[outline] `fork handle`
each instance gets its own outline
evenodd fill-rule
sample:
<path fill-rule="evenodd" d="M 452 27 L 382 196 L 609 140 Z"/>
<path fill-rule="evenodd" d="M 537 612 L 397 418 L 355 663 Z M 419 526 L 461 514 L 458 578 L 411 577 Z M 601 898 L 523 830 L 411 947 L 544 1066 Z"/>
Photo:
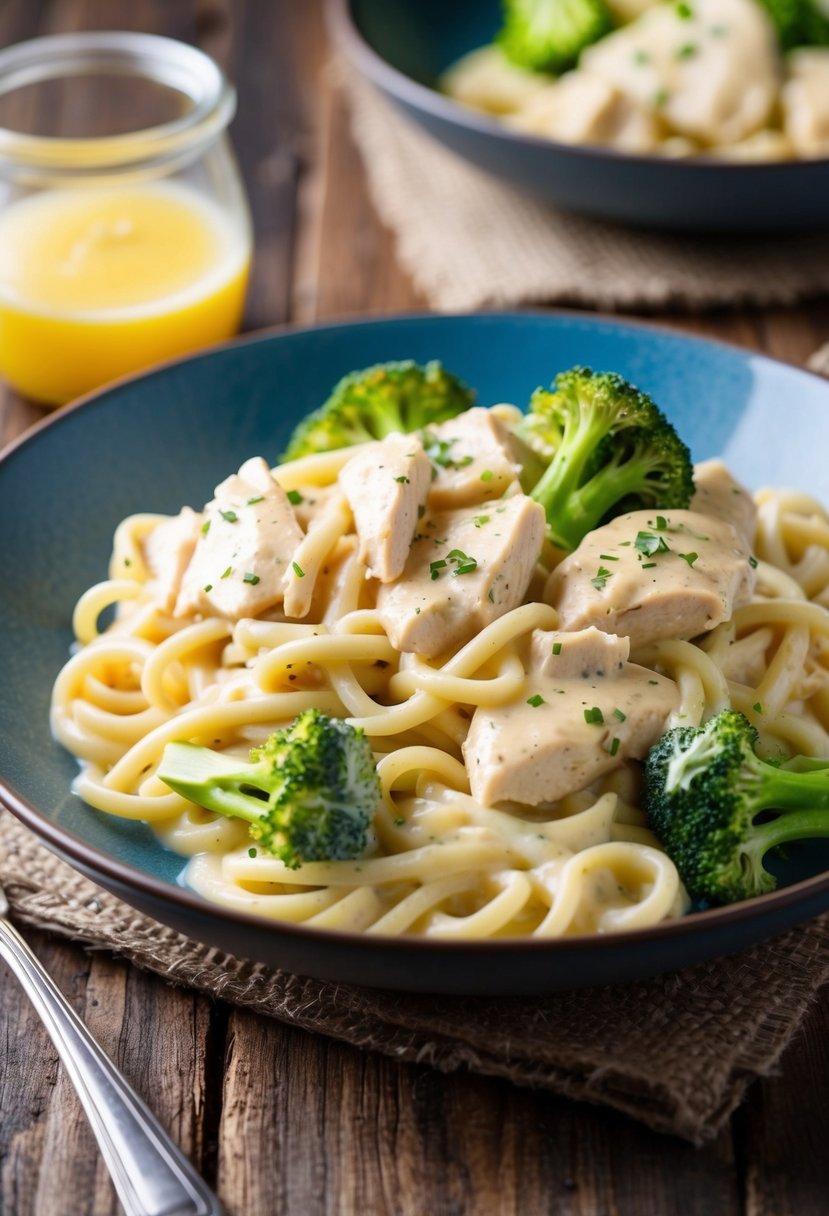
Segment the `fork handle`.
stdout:
<path fill-rule="evenodd" d="M 8 964 L 41 1017 L 83 1105 L 126 1216 L 221 1216 L 220 1203 L 187 1159 L 95 1041 L 13 925 L 0 916 L 0 955 Z"/>

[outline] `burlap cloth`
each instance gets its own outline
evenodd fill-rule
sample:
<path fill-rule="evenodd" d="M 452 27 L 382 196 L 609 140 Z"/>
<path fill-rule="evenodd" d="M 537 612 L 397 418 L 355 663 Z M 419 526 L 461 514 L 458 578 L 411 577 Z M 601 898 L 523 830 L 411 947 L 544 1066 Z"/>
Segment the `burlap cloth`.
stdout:
<path fill-rule="evenodd" d="M 698 1142 L 714 1137 L 754 1078 L 769 1073 L 800 1026 L 821 985 L 829 980 L 829 918 L 825 917 L 738 956 L 644 982 L 535 998 L 468 999 L 388 993 L 305 979 L 236 959 L 189 939 L 141 915 L 58 860 L 6 811 L 0 811 L 0 876 L 17 922 L 45 929 L 88 947 L 108 950 L 168 980 L 301 1027 L 405 1061 L 424 1062 L 446 1072 L 463 1068 L 616 1108 L 655 1128 Z"/>
<path fill-rule="evenodd" d="M 720 306 L 788 304 L 829 290 L 829 233 L 773 238 L 710 238 L 656 234 L 577 217 L 529 199 L 468 164 L 407 121 L 368 84 L 338 62 L 331 68 L 351 108 L 353 134 L 363 157 L 372 199 L 381 218 L 396 236 L 398 257 L 432 307 L 444 311 L 549 303 L 616 309 L 696 309 Z"/>

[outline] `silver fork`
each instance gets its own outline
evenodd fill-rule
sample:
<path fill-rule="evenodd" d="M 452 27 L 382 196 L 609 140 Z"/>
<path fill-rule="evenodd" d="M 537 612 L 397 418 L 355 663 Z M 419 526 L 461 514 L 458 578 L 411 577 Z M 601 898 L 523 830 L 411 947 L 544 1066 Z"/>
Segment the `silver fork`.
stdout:
<path fill-rule="evenodd" d="M 0 953 L 21 984 L 39 1014 L 72 1081 L 89 1120 L 126 1216 L 222 1216 L 219 1202 L 184 1155 L 98 1045 L 10 921 L 8 901 L 0 885 Z"/>

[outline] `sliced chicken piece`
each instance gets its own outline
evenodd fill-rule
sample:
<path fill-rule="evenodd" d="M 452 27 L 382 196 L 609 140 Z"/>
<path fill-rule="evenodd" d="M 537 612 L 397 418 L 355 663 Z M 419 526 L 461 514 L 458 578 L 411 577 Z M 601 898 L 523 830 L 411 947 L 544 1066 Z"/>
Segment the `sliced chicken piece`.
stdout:
<path fill-rule="evenodd" d="M 804 158 L 829 156 L 829 49 L 801 49 L 789 55 L 787 60 L 788 78 L 782 89 L 782 102 L 785 131 L 799 156 Z"/>
<path fill-rule="evenodd" d="M 195 612 L 237 619 L 258 615 L 282 600 L 284 573 L 303 538 L 292 507 L 284 491 L 274 480 L 264 459 L 256 457 L 245 462 L 237 474 L 233 474 L 216 488 L 215 497 L 205 508 L 203 530 L 184 576 L 175 611 L 180 616 Z"/>
<path fill-rule="evenodd" d="M 590 629 L 573 633 L 536 631 L 532 638 L 530 667 L 524 689 L 511 703 L 495 708 L 480 707 L 475 711 L 463 749 L 473 797 L 485 807 L 507 801 L 533 806 L 554 802 L 585 787 L 630 757 L 641 759 L 665 730 L 668 718 L 679 707 L 679 690 L 673 681 L 626 661 L 629 640 L 606 635 L 603 643 L 598 630 Z M 553 675 L 560 660 L 562 672 Z"/>
<path fill-rule="evenodd" d="M 380 586 L 376 608 L 392 643 L 399 650 L 434 658 L 464 643 L 486 625 L 521 604 L 541 551 L 545 530 L 544 510 L 525 495 L 519 494 L 478 512 L 467 510 L 442 513 L 424 520 L 413 544 L 403 575 L 397 582 Z"/>
<path fill-rule="evenodd" d="M 609 147 L 631 153 L 647 153 L 656 151 L 663 133 L 661 125 L 652 111 L 646 108 L 615 85 L 597 75 L 578 70 L 567 73 L 554 83 L 530 97 L 522 109 L 508 119 L 511 126 L 520 131 L 572 144 L 589 144 Z"/>
<path fill-rule="evenodd" d="M 429 495 L 429 511 L 441 511 L 485 502 L 502 496 L 508 489 L 519 489 L 517 481 L 526 452 L 523 445 L 491 411 L 480 407 L 475 407 L 424 432 L 424 442 L 435 471 Z"/>
<path fill-rule="evenodd" d="M 549 677 L 556 681 L 597 677 L 614 677 L 622 670 L 630 655 L 630 639 L 607 633 L 592 626 L 577 632 L 534 630 L 531 641 L 529 669 L 534 675 Z"/>
<path fill-rule="evenodd" d="M 757 509 L 750 491 L 735 479 L 721 460 L 713 459 L 694 465 L 695 492 L 690 505 L 691 510 L 732 524 L 749 547 L 753 544 L 757 521 Z"/>
<path fill-rule="evenodd" d="M 164 611 L 172 611 L 179 593 L 185 571 L 193 555 L 202 524 L 202 516 L 185 506 L 178 515 L 162 522 L 149 533 L 143 543 L 143 554 L 153 582 L 153 596 Z"/>
<path fill-rule="evenodd" d="M 412 435 L 392 434 L 381 441 L 361 450 L 339 473 L 339 482 L 351 509 L 360 545 L 360 557 L 367 567 L 367 574 L 385 583 L 395 580 L 402 573 L 420 518 L 423 514 L 432 476 L 431 465 L 418 438 Z"/>
<path fill-rule="evenodd" d="M 444 75 L 441 81 L 442 90 L 463 105 L 500 115 L 511 113 L 521 108 L 528 98 L 545 86 L 552 77 L 523 69 L 513 64 L 497 45 L 489 45 L 470 52 L 454 64 Z"/>
<path fill-rule="evenodd" d="M 735 608 L 749 601 L 755 584 L 755 563 L 748 546 L 732 524 L 693 511 L 671 510 L 664 517 L 645 510 L 624 515 L 587 534 L 577 549 L 551 573 L 544 598 L 558 610 L 561 627 L 571 632 L 594 625 L 603 631 L 629 637 L 632 647 L 667 638 L 692 638 L 731 618 Z"/>
<path fill-rule="evenodd" d="M 640 18 L 589 47 L 581 56 L 580 68 L 607 81 L 659 116 L 672 131 L 710 145 L 735 144 L 762 128 L 770 117 L 778 93 L 779 57 L 772 23 L 757 0 L 693 0 L 689 5 L 662 3 L 648 9 Z"/>

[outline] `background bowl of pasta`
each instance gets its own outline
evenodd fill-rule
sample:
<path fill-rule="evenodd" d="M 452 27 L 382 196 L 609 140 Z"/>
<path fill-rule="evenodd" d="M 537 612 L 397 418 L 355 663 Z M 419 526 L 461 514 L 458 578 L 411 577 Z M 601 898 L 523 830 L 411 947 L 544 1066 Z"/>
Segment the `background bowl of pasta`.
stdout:
<path fill-rule="evenodd" d="M 121 520 L 173 515 L 186 503 L 200 510 L 220 481 L 256 454 L 275 464 L 295 423 L 324 400 L 335 381 L 352 369 L 397 359 L 438 360 L 475 388 L 479 405 L 526 401 L 535 388 L 574 363 L 616 370 L 653 395 L 700 460 L 719 455 L 751 489 L 782 484 L 792 491 L 762 494 L 757 552 L 792 596 L 824 602 L 829 581 L 829 520 L 814 500 L 829 501 L 829 384 L 804 372 L 732 348 L 642 325 L 564 314 L 397 317 L 251 337 L 120 384 L 52 417 L 6 453 L 0 465 L 0 516 L 5 521 L 1 589 L 0 799 L 48 845 L 86 875 L 168 925 L 234 953 L 304 974 L 391 988 L 442 992 L 523 993 L 626 980 L 737 950 L 829 907 L 829 844 L 796 843 L 778 865 L 778 891 L 726 907 L 662 912 L 654 924 L 639 914 L 653 892 L 654 875 L 644 869 L 619 880 L 631 888 L 601 904 L 590 890 L 560 936 L 506 929 L 476 939 L 475 923 L 458 933 L 456 917 L 439 913 L 430 932 L 371 933 L 372 918 L 331 929 L 330 907 L 339 897 L 300 913 L 267 912 L 281 887 L 244 875 L 229 898 L 185 877 L 186 853 L 209 856 L 215 817 L 197 814 L 158 824 L 156 834 L 128 806 L 131 794 L 116 794 L 111 815 L 92 808 L 78 793 L 76 760 L 50 733 L 49 710 L 53 687 L 71 652 L 73 610 L 84 591 L 106 578 L 116 528 Z M 810 653 L 810 679 L 820 681 L 825 661 L 821 627 L 809 641 L 795 606 L 791 622 L 779 604 L 773 621 L 749 624 L 755 674 L 784 705 L 779 731 L 829 731 L 821 694 L 806 712 L 774 665 L 774 657 Z M 153 644 L 140 629 L 122 643 L 126 651 L 82 677 L 93 694 L 72 729 L 96 733 L 112 702 L 117 664 L 142 663 Z M 502 859 L 477 857 L 481 907 L 496 901 L 522 868 Z M 241 622 L 226 661 L 243 671 L 263 652 L 261 637 L 246 658 L 244 633 L 271 626 Z M 406 878 L 424 888 L 441 873 L 451 852 L 435 840 L 423 855 L 431 872 Z M 146 715 L 150 732 L 165 718 L 134 691 L 126 714 Z M 115 595 L 92 606 L 93 617 L 129 586 L 130 572 L 121 547 Z M 324 884 L 316 873 L 299 895 L 316 899 Z M 247 862 L 247 841 L 239 854 L 241 866 L 267 864 L 261 856 Z M 806 554 L 807 591 L 796 591 Z M 433 792 L 420 790 L 420 814 Z M 226 702 L 243 710 L 244 695 Z M 462 865 L 451 881 L 466 882 Z M 210 650 L 219 635 L 199 641 Z"/>
<path fill-rule="evenodd" d="M 328 0 L 332 35 L 352 70 L 364 76 L 409 119 L 453 151 L 521 191 L 577 213 L 651 228 L 715 232 L 789 232 L 825 227 L 829 212 L 828 49 L 797 51 L 784 68 L 765 14 L 753 12 L 760 0 L 727 0 L 727 13 L 713 0 L 694 6 L 659 4 L 678 28 L 666 50 L 663 37 L 638 40 L 623 29 L 626 41 L 609 56 L 601 40 L 582 57 L 579 71 L 533 79 L 502 60 L 464 58 L 492 44 L 501 23 L 500 0 Z M 720 55 L 729 47 L 739 48 L 731 79 L 721 63 L 706 68 L 706 54 Z M 617 17 L 650 7 L 644 0 L 615 0 L 609 7 Z M 583 71 L 587 56 L 601 49 L 602 57 Z M 766 24 L 759 30 L 742 28 L 746 18 Z M 791 83 L 795 68 L 809 80 Z M 671 17 L 678 10 L 692 14 L 688 20 Z M 664 73 L 654 65 L 662 54 Z"/>

